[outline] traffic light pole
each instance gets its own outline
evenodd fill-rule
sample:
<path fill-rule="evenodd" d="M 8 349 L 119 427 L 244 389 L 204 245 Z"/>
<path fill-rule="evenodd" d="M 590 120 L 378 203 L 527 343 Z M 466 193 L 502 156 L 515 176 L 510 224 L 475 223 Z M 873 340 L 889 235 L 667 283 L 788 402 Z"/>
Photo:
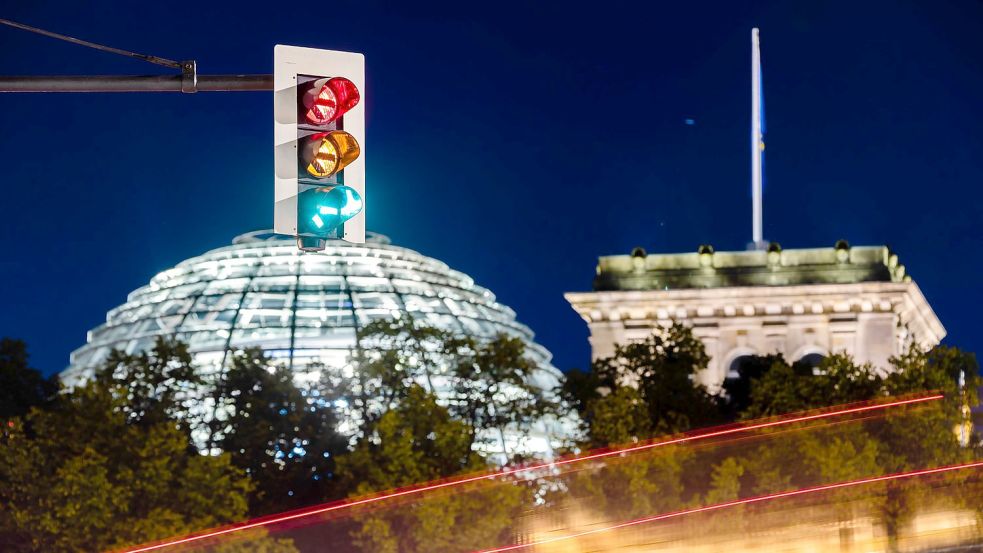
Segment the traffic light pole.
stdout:
<path fill-rule="evenodd" d="M 188 93 L 218 91 L 273 91 L 273 75 L 191 75 L 162 75 L 155 76 L 0 76 L 0 92 L 183 92 Z"/>
<path fill-rule="evenodd" d="M 181 71 L 180 75 L 138 76 L 0 76 L 0 92 L 176 92 L 193 93 L 201 91 L 273 91 L 273 75 L 198 75 L 195 60 L 176 61 L 156 56 L 132 52 L 56 33 L 5 19 L 0 19 L 0 24 L 78 45 L 140 60 Z"/>

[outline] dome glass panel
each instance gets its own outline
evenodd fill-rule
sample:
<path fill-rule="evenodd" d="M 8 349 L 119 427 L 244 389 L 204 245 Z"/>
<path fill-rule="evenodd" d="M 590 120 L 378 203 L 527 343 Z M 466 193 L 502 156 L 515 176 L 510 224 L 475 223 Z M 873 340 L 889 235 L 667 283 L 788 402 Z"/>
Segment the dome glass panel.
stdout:
<path fill-rule="evenodd" d="M 154 276 L 149 284 L 133 291 L 124 304 L 109 311 L 105 323 L 88 332 L 87 343 L 72 353 L 70 365 L 61 376 L 68 385 L 86 378 L 103 363 L 111 350 L 119 349 L 132 354 L 151 349 L 157 337 L 175 337 L 187 343 L 198 367 L 206 374 L 218 372 L 238 349 L 257 347 L 302 375 L 310 363 L 322 363 L 327 370 L 344 371 L 353 350 L 358 347 L 357 329 L 377 320 L 410 315 L 436 327 L 488 341 L 502 333 L 523 339 L 528 357 L 539 367 L 533 381 L 545 390 L 558 384 L 561 373 L 550 363 L 551 353 L 534 341 L 532 330 L 516 321 L 514 311 L 496 301 L 495 296 L 466 275 L 437 260 L 391 244 L 385 236 L 370 235 L 365 245 L 331 241 L 323 252 L 300 252 L 292 240 L 263 231 L 239 235 L 232 244 L 184 261 Z M 537 424 L 538 430 L 511 432 L 508 440 L 521 450 L 547 451 L 554 440 L 558 426 Z M 561 426 L 572 428 L 571 420 Z"/>

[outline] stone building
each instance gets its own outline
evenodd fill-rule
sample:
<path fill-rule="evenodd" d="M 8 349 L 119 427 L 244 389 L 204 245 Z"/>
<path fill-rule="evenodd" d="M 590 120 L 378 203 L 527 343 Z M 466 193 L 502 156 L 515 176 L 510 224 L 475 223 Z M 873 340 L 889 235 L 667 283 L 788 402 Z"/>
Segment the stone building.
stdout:
<path fill-rule="evenodd" d="M 746 356 L 779 353 L 789 361 L 815 362 L 832 352 L 845 351 L 859 361 L 887 369 L 888 359 L 914 342 L 926 347 L 935 346 L 945 335 L 945 329 L 895 253 L 885 246 L 850 247 L 844 240 L 829 248 L 783 250 L 774 242 L 765 250 L 714 252 L 712 247 L 704 245 L 695 253 L 648 255 L 639 247 L 628 255 L 600 256 L 592 292 L 566 293 L 565 298 L 589 325 L 593 358 L 612 355 L 615 344 L 642 339 L 658 327 L 676 321 L 687 323 L 704 343 L 711 360 L 700 379 L 714 390 L 736 369 Z"/>

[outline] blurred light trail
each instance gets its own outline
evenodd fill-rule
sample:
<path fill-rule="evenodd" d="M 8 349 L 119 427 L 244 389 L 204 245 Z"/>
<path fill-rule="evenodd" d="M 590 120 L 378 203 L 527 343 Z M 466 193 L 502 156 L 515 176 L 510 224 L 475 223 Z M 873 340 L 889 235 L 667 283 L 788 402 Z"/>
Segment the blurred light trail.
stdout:
<path fill-rule="evenodd" d="M 676 511 L 628 521 L 605 527 L 528 543 L 506 546 L 493 549 L 481 550 L 476 553 L 497 553 L 518 550 L 557 542 L 652 522 L 674 518 L 686 515 L 712 511 L 734 506 L 743 505 L 771 500 L 803 495 L 844 488 L 880 482 L 896 480 L 975 468 L 983 468 L 983 461 L 971 463 L 906 472 L 793 490 L 758 496 L 710 505 L 697 508 Z"/>
<path fill-rule="evenodd" d="M 943 394 L 930 392 L 925 395 L 910 396 L 892 401 L 875 403 L 850 404 L 826 408 L 819 412 L 811 411 L 790 414 L 775 418 L 715 427 L 683 434 L 675 438 L 670 438 L 621 449 L 602 450 L 582 456 L 575 456 L 550 462 L 479 474 L 423 484 L 407 488 L 393 490 L 362 499 L 338 501 L 252 520 L 154 544 L 143 545 L 132 549 L 124 549 L 120 553 L 140 553 L 217 537 L 245 530 L 299 519 L 390 499 L 408 496 L 439 489 L 527 472 L 567 465 L 579 462 L 623 455 L 655 448 L 745 432 L 840 416 L 871 412 L 901 406 L 925 403 L 942 399 Z"/>

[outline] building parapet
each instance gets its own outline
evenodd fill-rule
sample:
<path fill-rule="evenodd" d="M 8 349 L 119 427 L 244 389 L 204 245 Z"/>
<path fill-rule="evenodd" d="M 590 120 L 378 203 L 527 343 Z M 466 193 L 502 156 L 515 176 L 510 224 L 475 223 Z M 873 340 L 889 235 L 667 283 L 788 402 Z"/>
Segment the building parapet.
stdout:
<path fill-rule="evenodd" d="M 628 255 L 603 256 L 599 258 L 593 287 L 594 291 L 650 290 L 760 286 L 785 286 L 809 284 L 848 284 L 866 282 L 908 282 L 910 278 L 894 253 L 887 246 L 866 246 L 852 247 L 842 240 L 831 248 L 792 249 L 784 250 L 775 242 L 766 250 L 715 252 L 710 245 L 702 245 L 696 252 L 688 253 L 648 255 L 642 248 L 636 248 Z"/>

